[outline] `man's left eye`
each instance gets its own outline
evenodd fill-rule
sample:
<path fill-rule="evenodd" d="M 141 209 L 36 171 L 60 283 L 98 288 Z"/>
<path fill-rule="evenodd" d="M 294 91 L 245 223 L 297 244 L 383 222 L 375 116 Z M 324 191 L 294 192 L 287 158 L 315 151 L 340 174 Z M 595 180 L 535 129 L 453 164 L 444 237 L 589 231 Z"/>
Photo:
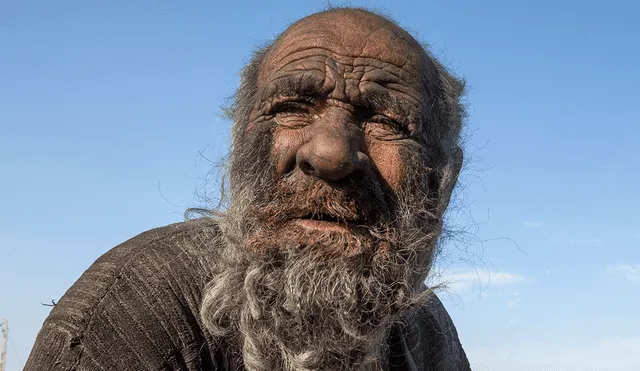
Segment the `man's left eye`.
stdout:
<path fill-rule="evenodd" d="M 410 135 L 406 126 L 391 118 L 387 116 L 378 114 L 372 116 L 366 120 L 366 124 L 369 125 L 373 124 L 376 128 L 381 129 L 392 132 L 396 134 L 400 134 L 408 136 Z"/>
<path fill-rule="evenodd" d="M 395 126 L 400 125 L 396 121 L 384 115 L 374 115 L 371 117 L 366 121 L 372 122 Z"/>

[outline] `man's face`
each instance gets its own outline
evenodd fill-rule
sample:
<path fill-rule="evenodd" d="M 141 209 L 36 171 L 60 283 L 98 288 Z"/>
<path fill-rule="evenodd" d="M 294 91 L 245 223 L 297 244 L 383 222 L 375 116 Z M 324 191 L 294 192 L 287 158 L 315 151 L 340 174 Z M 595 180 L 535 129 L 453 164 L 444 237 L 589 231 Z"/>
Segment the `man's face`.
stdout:
<path fill-rule="evenodd" d="M 278 230 L 280 242 L 295 235 L 306 241 L 314 236 L 367 235 L 366 229 L 383 223 L 388 227 L 393 219 L 401 193 L 426 191 L 407 188 L 410 179 L 418 171 L 424 170 L 433 147 L 422 134 L 425 105 L 428 101 L 424 88 L 424 54 L 419 46 L 406 32 L 383 20 L 359 17 L 353 14 L 336 14 L 330 18 L 324 17 L 310 18 L 291 27 L 272 47 L 259 69 L 256 100 L 245 135 L 256 140 L 268 131 L 271 138 L 270 152 L 263 155 L 269 159 L 276 189 L 264 189 L 261 197 L 262 211 L 258 216 L 272 222 L 271 227 Z"/>
<path fill-rule="evenodd" d="M 422 285 L 430 266 L 441 225 L 442 201 L 448 199 L 449 188 L 442 186 L 443 160 L 434 125 L 440 123 L 432 111 L 440 102 L 433 95 L 435 69 L 418 43 L 406 32 L 378 16 L 363 11 L 335 10 L 308 17 L 291 26 L 245 75 L 235 106 L 234 146 L 231 159 L 231 205 L 222 225 L 227 244 L 203 302 L 202 316 L 214 334 L 228 334 L 236 325 L 248 370 L 374 370 L 383 361 L 388 330 L 402 314 L 423 302 Z"/>

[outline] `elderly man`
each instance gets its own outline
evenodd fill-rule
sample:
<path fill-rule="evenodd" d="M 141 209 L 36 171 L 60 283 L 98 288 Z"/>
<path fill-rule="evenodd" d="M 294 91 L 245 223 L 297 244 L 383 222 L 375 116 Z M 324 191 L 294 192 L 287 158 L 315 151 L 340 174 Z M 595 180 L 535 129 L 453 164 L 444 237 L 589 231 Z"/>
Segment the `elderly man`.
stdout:
<path fill-rule="evenodd" d="M 25 370 L 405 370 L 470 370 L 451 320 L 438 300 L 423 284 L 433 260 L 444 213 L 461 166 L 462 152 L 458 144 L 463 114 L 460 98 L 464 87 L 410 35 L 386 18 L 358 9 L 333 9 L 304 18 L 287 29 L 273 44 L 257 52 L 243 73 L 232 111 L 233 145 L 230 161 L 230 205 L 224 212 L 148 231 L 120 245 L 100 257 L 64 295 L 43 324 Z"/>

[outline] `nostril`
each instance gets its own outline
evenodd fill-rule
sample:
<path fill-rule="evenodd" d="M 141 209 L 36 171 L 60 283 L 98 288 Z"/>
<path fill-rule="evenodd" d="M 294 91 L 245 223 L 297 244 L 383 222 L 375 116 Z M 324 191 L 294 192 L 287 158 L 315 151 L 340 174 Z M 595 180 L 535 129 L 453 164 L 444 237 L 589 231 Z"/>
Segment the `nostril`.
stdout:
<path fill-rule="evenodd" d="M 314 175 L 316 171 L 316 170 L 311 164 L 311 163 L 305 160 L 301 161 L 300 161 L 298 165 L 303 173 L 307 174 L 308 175 Z"/>

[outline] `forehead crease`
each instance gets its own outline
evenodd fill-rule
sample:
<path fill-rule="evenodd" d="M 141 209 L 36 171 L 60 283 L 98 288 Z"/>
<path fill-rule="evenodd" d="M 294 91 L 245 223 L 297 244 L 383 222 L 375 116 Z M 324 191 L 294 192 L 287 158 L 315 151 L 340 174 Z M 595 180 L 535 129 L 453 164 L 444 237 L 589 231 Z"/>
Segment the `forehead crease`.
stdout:
<path fill-rule="evenodd" d="M 381 68 L 387 66 L 395 69 L 402 70 L 406 68 L 413 70 L 417 69 L 418 63 L 410 58 L 401 53 L 380 52 L 369 50 L 359 50 L 361 51 L 350 50 L 340 47 L 340 43 L 336 43 L 324 45 L 320 45 L 318 40 L 314 40 L 313 45 L 306 45 L 303 43 L 297 43 L 291 47 L 283 48 L 287 52 L 279 51 L 280 47 L 277 47 L 275 52 L 271 56 L 266 64 L 271 65 L 273 64 L 283 66 L 310 58 L 316 57 L 316 61 L 320 61 L 320 58 L 332 58 L 337 62 L 342 64 L 355 66 L 362 65 L 366 66 L 371 65 Z"/>
<path fill-rule="evenodd" d="M 355 95 L 351 98 L 362 99 L 360 92 L 370 97 L 369 101 L 381 101 L 381 96 L 373 90 L 386 89 L 406 105 L 412 106 L 414 111 L 423 105 L 424 84 L 420 53 L 405 37 L 388 28 L 368 30 L 353 28 L 358 37 L 344 37 L 344 33 L 337 35 L 332 34 L 334 28 L 322 27 L 305 28 L 304 32 L 290 32 L 276 44 L 264 66 L 261 81 L 265 81 L 268 86 L 264 94 L 290 93 L 329 94 L 328 88 L 345 88 L 343 84 L 330 84 L 333 74 L 354 88 L 346 88 Z M 388 43 L 380 43 L 382 39 Z"/>
<path fill-rule="evenodd" d="M 311 45 L 306 45 L 302 43 L 299 43 L 289 48 L 282 48 L 287 49 L 282 52 L 278 52 L 279 46 L 269 59 L 267 65 L 275 64 L 276 65 L 285 65 L 297 62 L 301 60 L 312 58 L 317 61 L 321 61 L 325 58 L 336 54 L 336 52 L 329 47 L 315 44 Z"/>
<path fill-rule="evenodd" d="M 266 69 L 273 72 L 276 76 L 285 73 L 307 70 L 320 73 L 324 73 L 327 66 L 338 67 L 345 72 L 356 72 L 364 78 L 364 81 L 385 82 L 401 82 L 411 84 L 420 79 L 421 73 L 417 66 L 405 59 L 401 64 L 383 60 L 379 58 L 354 55 L 348 55 L 341 53 L 337 53 L 327 48 L 314 47 L 312 48 L 299 50 L 294 52 L 274 63 L 267 63 Z"/>
<path fill-rule="evenodd" d="M 419 85 L 416 86 L 416 82 L 420 81 L 419 77 L 420 73 L 417 69 L 410 67 L 401 68 L 372 58 L 367 58 L 365 59 L 360 59 L 355 61 L 354 68 L 364 68 L 364 72 L 361 79 L 362 83 L 368 82 L 372 82 L 384 85 L 391 83 L 402 83 L 408 86 L 412 86 L 417 90 L 421 90 Z"/>

